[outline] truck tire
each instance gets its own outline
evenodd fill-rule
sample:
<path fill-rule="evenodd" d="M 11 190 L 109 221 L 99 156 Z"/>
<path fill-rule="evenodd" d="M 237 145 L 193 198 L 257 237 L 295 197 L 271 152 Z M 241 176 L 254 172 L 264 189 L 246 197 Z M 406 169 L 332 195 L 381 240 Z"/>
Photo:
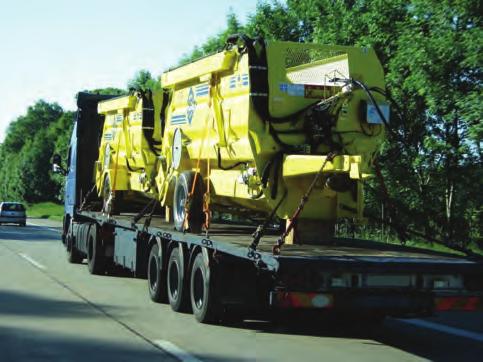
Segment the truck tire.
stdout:
<path fill-rule="evenodd" d="M 104 274 L 106 270 L 106 260 L 103 247 L 101 241 L 98 236 L 97 225 L 93 223 L 89 228 L 87 240 L 87 253 L 88 269 L 91 274 Z"/>
<path fill-rule="evenodd" d="M 70 229 L 70 215 L 68 214 L 64 214 L 62 224 L 62 234 L 61 239 L 63 244 L 67 247 L 67 243 L 66 239 Z"/>
<path fill-rule="evenodd" d="M 176 247 L 172 249 L 168 263 L 167 274 L 167 291 L 169 303 L 173 311 L 178 312 L 184 312 L 188 310 L 188 298 L 187 294 L 188 292 L 185 281 L 185 270 L 183 260 L 181 259 L 179 247 Z"/>
<path fill-rule="evenodd" d="M 204 219 L 203 210 L 203 183 L 201 175 L 200 173 L 196 179 L 196 183 L 192 201 L 189 207 L 187 219 L 187 229 L 184 224 L 186 211 L 185 206 L 188 196 L 192 189 L 193 182 L 195 177 L 195 172 L 191 171 L 186 171 L 181 173 L 177 180 L 174 192 L 173 209 L 173 217 L 175 229 L 179 231 L 188 231 L 192 233 L 199 233 L 201 232 Z"/>
<path fill-rule="evenodd" d="M 148 258 L 147 271 L 148 288 L 150 297 L 152 301 L 159 303 L 167 303 L 166 271 L 166 267 L 162 268 L 162 262 L 163 258 L 162 251 L 157 243 L 154 243 L 151 248 L 150 253 Z"/>
<path fill-rule="evenodd" d="M 220 307 L 218 298 L 217 298 L 212 277 L 210 272 L 210 268 L 204 261 L 203 255 L 200 251 L 195 258 L 191 269 L 190 286 L 190 295 L 192 310 L 197 321 L 201 323 L 213 323 L 218 321 Z"/>
<path fill-rule="evenodd" d="M 82 263 L 83 259 L 83 255 L 79 252 L 74 244 L 74 240 L 72 235 L 68 234 L 66 237 L 66 244 L 67 258 L 68 262 L 74 264 L 78 264 Z"/>

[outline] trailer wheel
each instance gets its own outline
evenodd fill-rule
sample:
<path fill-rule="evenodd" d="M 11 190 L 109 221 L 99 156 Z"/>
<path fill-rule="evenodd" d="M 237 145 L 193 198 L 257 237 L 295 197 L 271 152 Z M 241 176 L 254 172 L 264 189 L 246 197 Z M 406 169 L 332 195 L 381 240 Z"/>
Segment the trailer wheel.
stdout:
<path fill-rule="evenodd" d="M 158 303 L 163 303 L 167 302 L 166 275 L 165 268 L 162 268 L 162 249 L 160 249 L 157 243 L 154 243 L 151 248 L 148 260 L 148 268 L 147 273 L 148 283 L 148 287 L 151 300 Z"/>
<path fill-rule="evenodd" d="M 196 179 L 196 183 L 192 199 L 189 205 L 186 205 L 186 201 L 190 192 L 191 192 L 195 176 L 195 172 L 191 171 L 185 171 L 178 177 L 174 192 L 173 209 L 173 216 L 175 229 L 179 231 L 189 231 L 193 233 L 200 233 L 202 228 L 204 215 L 203 214 L 203 182 L 200 174 Z M 188 206 L 187 229 L 185 229 L 185 222 L 186 206 Z"/>
<path fill-rule="evenodd" d="M 83 258 L 82 254 L 78 251 L 74 244 L 73 236 L 69 234 L 66 237 L 66 244 L 67 258 L 68 262 L 74 264 L 78 264 L 82 263 L 83 259 Z"/>
<path fill-rule="evenodd" d="M 216 296 L 210 271 L 210 267 L 206 264 L 201 252 L 196 255 L 191 269 L 190 286 L 191 305 L 192 307 L 193 313 L 197 321 L 201 323 L 213 323 L 217 321 L 219 312 L 219 304 Z"/>
<path fill-rule="evenodd" d="M 185 286 L 184 267 L 180 254 L 179 247 L 174 247 L 171 252 L 168 264 L 167 275 L 167 292 L 170 305 L 173 311 L 180 312 L 187 311 L 188 304 L 187 289 Z"/>
<path fill-rule="evenodd" d="M 106 259 L 104 254 L 104 250 L 101 242 L 98 237 L 97 226 L 96 224 L 92 224 L 89 228 L 87 243 L 87 253 L 88 269 L 91 274 L 104 274 L 106 267 Z"/>

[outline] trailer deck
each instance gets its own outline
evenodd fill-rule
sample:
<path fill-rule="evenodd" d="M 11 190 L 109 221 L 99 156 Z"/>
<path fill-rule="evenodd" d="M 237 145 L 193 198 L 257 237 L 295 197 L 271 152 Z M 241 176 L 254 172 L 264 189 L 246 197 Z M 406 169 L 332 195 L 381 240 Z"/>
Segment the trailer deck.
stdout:
<path fill-rule="evenodd" d="M 167 239 L 201 245 L 218 251 L 261 262 L 262 267 L 272 271 L 278 270 L 281 262 L 293 265 L 299 262 L 306 266 L 312 261 L 319 269 L 351 271 L 377 272 L 382 270 L 393 272 L 407 271 L 408 266 L 414 272 L 475 272 L 475 267 L 479 272 L 483 272 L 483 265 L 466 257 L 458 255 L 376 241 L 352 238 L 335 238 L 326 244 L 284 244 L 280 255 L 273 255 L 272 250 L 280 233 L 272 229 L 262 238 L 255 253 L 249 248 L 256 226 L 214 223 L 210 229 L 209 235 L 201 234 L 182 233 L 175 230 L 172 224 L 165 221 L 164 217 L 155 215 L 151 219 L 147 232 Z M 118 227 L 139 231 L 143 230 L 146 218 L 141 218 L 137 223 L 133 225 L 134 214 L 122 214 L 110 218 L 98 212 L 82 212 L 83 216 L 107 223 L 113 223 Z"/>

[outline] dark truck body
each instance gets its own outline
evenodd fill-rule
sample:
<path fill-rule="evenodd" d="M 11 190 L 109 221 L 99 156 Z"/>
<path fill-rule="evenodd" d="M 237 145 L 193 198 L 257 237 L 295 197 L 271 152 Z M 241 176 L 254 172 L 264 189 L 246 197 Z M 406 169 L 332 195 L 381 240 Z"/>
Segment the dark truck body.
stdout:
<path fill-rule="evenodd" d="M 272 250 L 278 235 L 274 230 L 264 237 L 255 251 L 248 248 L 255 226 L 216 224 L 211 228 L 209 236 L 178 232 L 160 216 L 148 217 L 138 214 L 105 215 L 99 211 L 101 202 L 96 199 L 95 192 L 87 195 L 93 186 L 93 173 L 102 126 L 102 120 L 96 111 L 98 101 L 106 97 L 81 94 L 77 97 L 79 108 L 71 144 L 69 166 L 66 189 L 66 209 L 63 238 L 71 259 L 73 251 L 77 260 L 87 256 L 90 272 L 103 274 L 106 270 L 106 263 L 118 265 L 131 270 L 138 276 L 147 276 L 151 299 L 160 301 L 152 295 L 153 275 L 150 252 L 156 244 L 159 250 L 158 274 L 166 277 L 170 253 L 175 247 L 179 250 L 183 273 L 189 276 L 196 255 L 201 252 L 212 276 L 209 285 L 211 296 L 223 310 L 254 311 L 301 309 L 320 309 L 380 316 L 390 315 L 399 317 L 431 315 L 435 310 L 461 309 L 473 310 L 482 308 L 483 264 L 479 261 L 453 255 L 372 241 L 340 238 L 326 245 L 283 245 L 281 255 L 273 255 Z M 190 277 L 185 277 L 181 287 L 189 291 Z M 94 258 L 102 258 L 102 268 L 96 270 Z"/>

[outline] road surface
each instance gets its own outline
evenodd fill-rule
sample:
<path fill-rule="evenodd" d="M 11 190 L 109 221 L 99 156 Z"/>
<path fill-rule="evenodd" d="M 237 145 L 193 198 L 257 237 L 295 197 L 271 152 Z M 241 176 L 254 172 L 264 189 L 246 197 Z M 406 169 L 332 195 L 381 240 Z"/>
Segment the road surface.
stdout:
<path fill-rule="evenodd" d="M 352 328 L 329 325 L 317 327 L 304 327 L 301 323 L 284 325 L 261 321 L 246 321 L 237 325 L 219 326 L 197 324 L 192 315 L 173 313 L 168 305 L 155 304 L 147 297 L 147 281 L 128 276 L 93 276 L 88 273 L 86 265 L 72 265 L 67 263 L 64 249 L 60 241 L 59 223 L 34 219 L 24 228 L 6 225 L 0 225 L 0 361 L 203 361 L 362 361 L 478 361 L 483 357 L 483 313 L 447 313 L 424 320 L 401 320 L 389 319 L 380 327 L 369 330 L 362 326 Z"/>

